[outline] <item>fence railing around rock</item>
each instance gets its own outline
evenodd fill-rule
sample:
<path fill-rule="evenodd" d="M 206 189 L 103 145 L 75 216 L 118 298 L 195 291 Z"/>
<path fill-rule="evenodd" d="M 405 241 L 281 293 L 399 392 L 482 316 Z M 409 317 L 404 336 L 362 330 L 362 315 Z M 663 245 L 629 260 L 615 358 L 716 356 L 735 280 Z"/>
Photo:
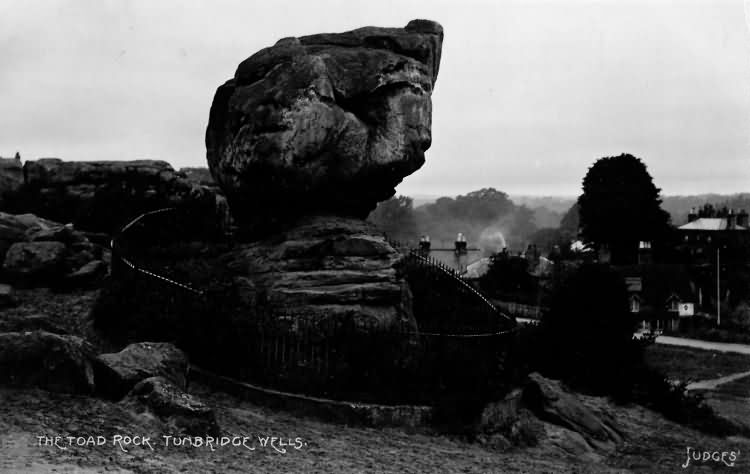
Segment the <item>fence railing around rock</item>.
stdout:
<path fill-rule="evenodd" d="M 339 320 L 318 321 L 305 315 L 258 314 L 249 308 L 227 307 L 221 289 L 201 287 L 175 271 L 162 256 L 190 252 L 190 223 L 174 209 L 162 209 L 144 214 L 130 222 L 113 240 L 113 278 L 125 283 L 120 291 L 131 295 L 117 310 L 127 308 L 141 320 L 132 324 L 153 325 L 155 334 L 176 340 L 199 365 L 264 386 L 315 395 L 384 403 L 413 403 L 432 404 L 448 392 L 485 390 L 487 385 L 502 383 L 504 375 L 504 357 L 515 336 L 516 326 L 513 318 L 501 312 L 457 274 L 438 262 L 415 253 L 405 256 L 400 266 L 413 291 L 418 330 L 411 326 L 380 328 L 349 327 Z"/>

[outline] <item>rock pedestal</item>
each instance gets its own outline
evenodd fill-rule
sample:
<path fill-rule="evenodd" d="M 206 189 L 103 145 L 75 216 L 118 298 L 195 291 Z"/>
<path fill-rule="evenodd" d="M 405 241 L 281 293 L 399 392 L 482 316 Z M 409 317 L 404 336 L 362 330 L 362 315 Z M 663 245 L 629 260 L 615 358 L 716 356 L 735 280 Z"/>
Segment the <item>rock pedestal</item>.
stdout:
<path fill-rule="evenodd" d="M 328 216 L 316 216 L 303 219 L 290 229 L 269 239 L 242 245 L 220 258 L 218 265 L 232 273 L 237 292 L 241 300 L 261 313 L 306 320 L 312 323 L 332 319 L 351 328 L 370 329 L 416 329 L 411 307 L 410 292 L 405 282 L 397 275 L 394 265 L 401 257 L 370 224 L 357 219 Z"/>

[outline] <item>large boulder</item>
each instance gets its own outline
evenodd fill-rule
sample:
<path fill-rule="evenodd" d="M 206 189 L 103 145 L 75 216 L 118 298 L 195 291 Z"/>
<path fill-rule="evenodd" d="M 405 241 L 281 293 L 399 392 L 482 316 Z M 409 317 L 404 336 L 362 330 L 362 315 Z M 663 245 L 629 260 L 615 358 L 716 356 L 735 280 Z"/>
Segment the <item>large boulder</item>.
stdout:
<path fill-rule="evenodd" d="M 161 376 L 182 387 L 186 386 L 186 375 L 188 368 L 188 363 L 186 355 L 171 343 L 155 342 L 142 342 L 129 345 L 124 349 L 117 353 L 102 354 L 98 356 L 97 380 L 102 389 L 106 389 L 109 395 L 118 398 L 130 391 L 138 382 L 150 377 Z"/>
<path fill-rule="evenodd" d="M 28 161 L 24 165 L 24 182 L 15 192 L 9 193 L 1 204 L 3 210 L 15 213 L 33 213 L 53 220 L 72 223 L 79 229 L 95 232 L 113 232 L 141 213 L 167 207 L 179 207 L 191 211 L 196 229 L 214 229 L 225 219 L 226 209 L 225 198 L 217 193 L 217 188 L 195 184 L 176 171 L 167 162 L 151 160 L 119 161 L 64 161 L 55 157 Z"/>
<path fill-rule="evenodd" d="M 215 436 L 219 434 L 219 429 L 213 409 L 205 404 L 198 398 L 185 392 L 164 377 L 150 377 L 138 383 L 123 401 L 123 405 L 138 413 L 149 413 L 166 423 L 171 428 L 188 435 L 203 436 L 210 435 Z"/>
<path fill-rule="evenodd" d="M 29 240 L 29 235 L 42 230 L 47 229 L 60 224 L 44 219 L 40 218 L 32 214 L 27 214 L 17 215 L 0 212 L 0 264 L 4 259 L 5 255 L 11 245 L 15 243 Z"/>
<path fill-rule="evenodd" d="M 0 279 L 10 279 L 28 286 L 48 285 L 59 286 L 79 286 L 99 282 L 107 270 L 107 264 L 103 262 L 108 253 L 100 244 L 92 243 L 85 234 L 75 229 L 71 223 L 63 225 L 31 214 L 13 215 L 0 212 L 0 260 L 1 266 Z"/>
<path fill-rule="evenodd" d="M 4 273 L 16 278 L 25 283 L 36 282 L 51 282 L 65 273 L 65 259 L 67 250 L 64 243 L 55 241 L 42 241 L 40 242 L 19 242 L 11 245 L 6 254 L 3 266 Z"/>
<path fill-rule="evenodd" d="M 207 158 L 212 174 L 227 196 L 234 217 L 242 226 L 259 232 L 300 215 L 323 213 L 365 218 L 377 203 L 392 196 L 398 183 L 423 165 L 425 152 L 431 144 L 431 95 L 438 73 L 443 35 L 443 28 L 433 21 L 413 20 L 404 28 L 367 27 L 339 34 L 320 34 L 296 38 L 285 38 L 251 56 L 239 65 L 233 78 L 217 89 L 212 105 L 206 135 Z"/>
<path fill-rule="evenodd" d="M 93 353 L 91 347 L 82 339 L 75 336 L 54 334 L 43 331 L 0 333 L 0 384 L 27 387 L 36 387 L 53 391 L 90 394 L 94 389 Z"/>

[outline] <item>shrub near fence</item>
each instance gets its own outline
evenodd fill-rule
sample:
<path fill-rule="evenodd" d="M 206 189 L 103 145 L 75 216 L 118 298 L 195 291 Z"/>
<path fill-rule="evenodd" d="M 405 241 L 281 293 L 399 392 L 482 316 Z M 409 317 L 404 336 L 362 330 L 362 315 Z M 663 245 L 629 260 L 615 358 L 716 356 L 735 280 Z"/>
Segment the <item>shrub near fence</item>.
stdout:
<path fill-rule="evenodd" d="M 502 389 L 506 382 L 505 355 L 515 336 L 515 322 L 501 313 L 480 294 L 449 269 L 414 254 L 405 258 L 400 267 L 412 289 L 419 332 L 409 327 L 391 329 L 352 327 L 344 322 L 329 320 L 316 322 L 302 314 L 258 314 L 240 302 L 227 282 L 212 282 L 206 288 L 196 285 L 168 261 L 184 254 L 188 258 L 195 249 L 189 242 L 189 222 L 182 221 L 178 213 L 166 210 L 145 215 L 130 224 L 114 241 L 111 296 L 100 300 L 98 322 L 124 340 L 132 340 L 145 333 L 157 339 L 173 340 L 186 350 L 195 362 L 215 371 L 273 388 L 333 398 L 385 403 L 438 404 L 467 398 L 478 400 Z M 220 247 L 232 243 L 214 242 Z"/>

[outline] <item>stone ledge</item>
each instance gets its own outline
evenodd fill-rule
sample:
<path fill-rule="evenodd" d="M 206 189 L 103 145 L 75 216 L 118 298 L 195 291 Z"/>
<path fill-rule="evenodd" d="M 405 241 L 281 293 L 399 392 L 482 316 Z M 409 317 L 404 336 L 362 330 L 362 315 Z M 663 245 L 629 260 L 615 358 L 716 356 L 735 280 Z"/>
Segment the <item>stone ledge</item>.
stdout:
<path fill-rule="evenodd" d="M 261 387 L 220 375 L 192 366 L 190 370 L 191 381 L 197 381 L 256 404 L 317 418 L 322 420 L 350 425 L 359 425 L 371 427 L 403 427 L 413 429 L 426 429 L 430 427 L 434 409 L 428 406 L 408 405 L 383 405 L 346 401 L 340 401 L 275 390 Z"/>

